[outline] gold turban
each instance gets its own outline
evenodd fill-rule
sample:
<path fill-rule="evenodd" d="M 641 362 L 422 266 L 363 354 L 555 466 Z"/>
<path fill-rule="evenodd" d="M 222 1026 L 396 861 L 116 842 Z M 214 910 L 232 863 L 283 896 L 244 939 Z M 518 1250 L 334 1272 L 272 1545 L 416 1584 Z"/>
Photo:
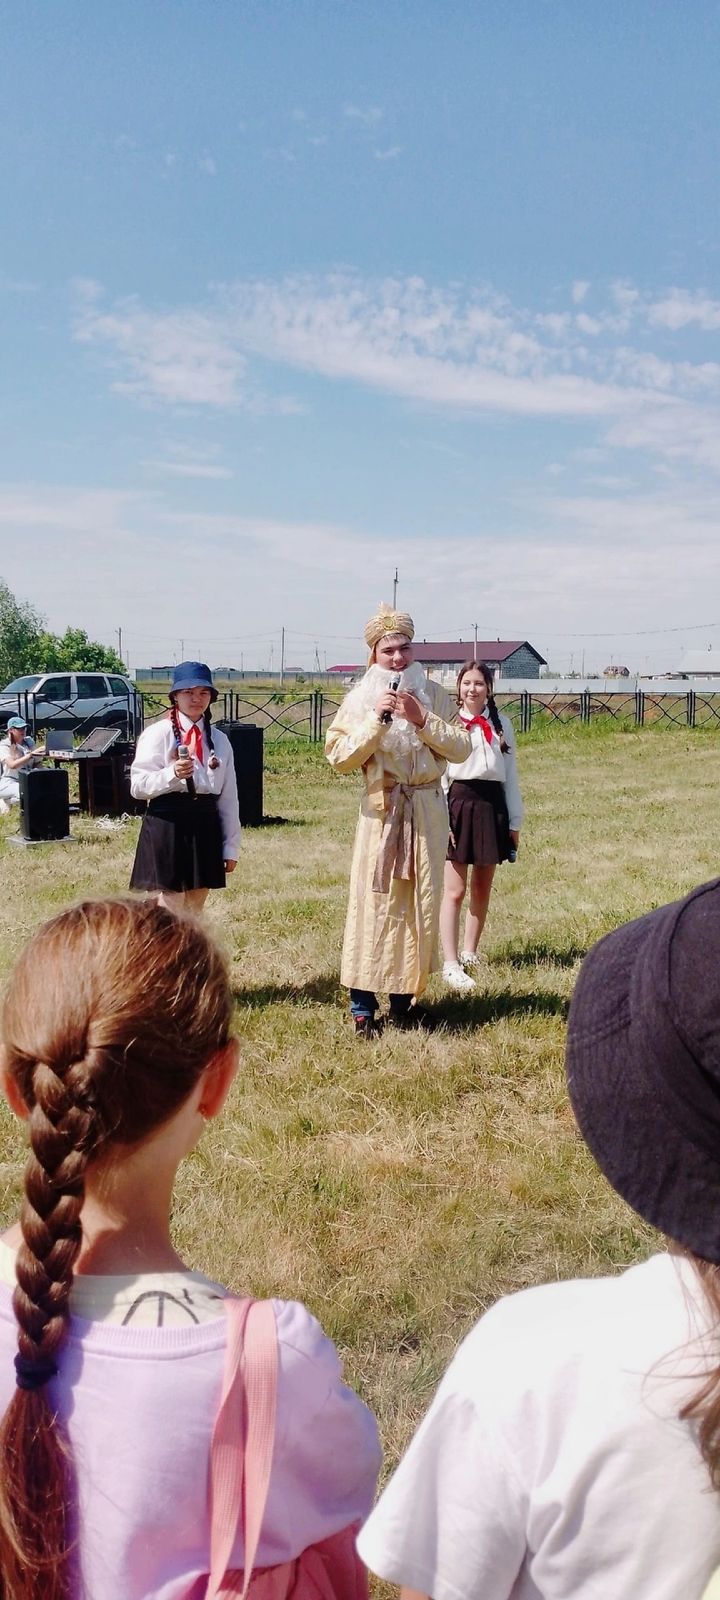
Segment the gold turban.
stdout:
<path fill-rule="evenodd" d="M 414 634 L 414 624 L 412 618 L 406 613 L 398 612 L 382 601 L 377 612 L 367 623 L 364 630 L 364 636 L 369 648 L 372 652 L 383 637 L 396 634 L 405 636 L 412 641 Z"/>

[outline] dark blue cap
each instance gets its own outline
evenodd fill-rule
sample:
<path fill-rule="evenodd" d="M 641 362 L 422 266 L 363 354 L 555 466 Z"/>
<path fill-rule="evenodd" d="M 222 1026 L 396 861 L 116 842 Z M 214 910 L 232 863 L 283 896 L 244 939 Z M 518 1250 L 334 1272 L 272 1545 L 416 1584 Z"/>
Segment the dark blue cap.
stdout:
<path fill-rule="evenodd" d="M 581 968 L 570 1008 L 566 1058 L 570 1097 L 583 1137 L 611 1185 L 646 1221 L 705 1260 L 720 1266 L 720 882 L 717 878 L 674 903 L 655 910 L 607 935 L 590 951 Z"/>
<path fill-rule="evenodd" d="M 214 687 L 211 673 L 207 664 L 196 661 L 186 661 L 179 664 L 174 668 L 173 677 L 170 689 L 170 694 L 196 687 L 208 689 L 211 693 L 211 698 L 213 702 L 218 698 L 218 692 Z"/>

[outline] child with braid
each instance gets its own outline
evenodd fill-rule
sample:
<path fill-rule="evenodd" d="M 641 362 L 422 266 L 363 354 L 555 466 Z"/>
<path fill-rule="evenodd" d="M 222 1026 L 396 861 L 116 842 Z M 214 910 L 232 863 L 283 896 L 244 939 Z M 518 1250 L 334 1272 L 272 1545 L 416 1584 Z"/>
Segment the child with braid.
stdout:
<path fill-rule="evenodd" d="M 239 1573 L 254 1542 L 241 1495 L 223 1501 L 226 1559 L 217 1570 L 214 1430 L 222 1417 L 223 1473 L 242 1462 L 243 1398 L 224 1400 L 240 1304 L 200 1272 L 189 1270 L 172 1245 L 169 1218 L 176 1170 L 225 1103 L 237 1069 L 237 1046 L 230 1034 L 231 996 L 223 961 L 195 918 L 176 914 L 149 899 L 88 902 L 64 912 L 37 932 L 11 974 L 2 1016 L 3 1084 L 12 1109 L 28 1123 L 29 1145 L 20 1222 L 0 1239 L 0 1593 L 5 1600 L 192 1600 L 241 1592 Z M 368 1410 L 343 1384 L 336 1351 L 310 1313 L 295 1302 L 271 1301 L 250 1308 L 264 1315 L 276 1361 L 276 1418 L 264 1512 L 258 1519 L 255 1570 L 270 1567 L 274 1600 L 289 1592 L 305 1559 L 332 1548 L 353 1549 L 351 1529 L 370 1509 L 379 1462 L 376 1428 Z"/>
<path fill-rule="evenodd" d="M 183 662 L 175 668 L 170 692 L 171 708 L 167 716 L 149 726 L 140 736 L 131 770 L 131 790 L 134 797 L 149 802 L 141 829 L 130 884 L 130 888 L 158 892 L 163 905 L 201 912 L 210 889 L 225 887 L 226 875 L 236 867 L 240 837 L 238 798 L 232 745 L 220 729 L 212 730 L 210 704 L 218 698 L 208 665 L 198 662 Z"/>
<path fill-rule="evenodd" d="M 478 946 L 486 918 L 496 866 L 505 860 L 515 860 L 523 814 L 515 760 L 515 737 L 511 722 L 498 711 L 493 694 L 493 671 L 486 662 L 467 661 L 458 672 L 456 692 L 460 718 L 472 736 L 472 755 L 460 765 L 450 763 L 442 780 L 448 794 L 450 840 L 445 867 L 444 892 L 440 915 L 440 932 L 444 958 L 443 976 L 449 987 L 459 992 L 475 990 L 474 974 L 478 973 Z M 471 870 L 470 895 L 462 954 L 458 949 L 461 910 L 467 887 L 468 866 Z"/>

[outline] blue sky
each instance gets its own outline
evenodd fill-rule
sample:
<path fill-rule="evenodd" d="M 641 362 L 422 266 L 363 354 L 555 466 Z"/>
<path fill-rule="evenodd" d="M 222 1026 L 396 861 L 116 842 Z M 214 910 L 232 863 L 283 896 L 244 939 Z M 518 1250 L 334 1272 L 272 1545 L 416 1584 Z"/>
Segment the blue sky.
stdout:
<path fill-rule="evenodd" d="M 399 595 L 425 637 L 528 637 L 557 668 L 626 660 L 633 668 L 673 666 L 685 649 L 720 645 L 720 199 L 719 6 L 700 0 L 523 0 L 355 4 L 348 0 L 56 0 L 26 0 L 3 13 L 0 298 L 0 574 L 59 628 L 75 623 L 110 642 L 120 626 L 132 666 L 173 660 L 181 647 L 216 662 L 267 666 L 285 626 L 289 664 L 355 659 L 363 621 L 399 574 Z"/>

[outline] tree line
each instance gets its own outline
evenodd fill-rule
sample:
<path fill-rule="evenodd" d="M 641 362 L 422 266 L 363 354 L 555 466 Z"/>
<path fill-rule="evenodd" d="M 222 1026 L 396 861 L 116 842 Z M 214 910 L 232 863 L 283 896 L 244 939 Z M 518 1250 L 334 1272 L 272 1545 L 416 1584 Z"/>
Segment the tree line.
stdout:
<path fill-rule="evenodd" d="M 125 666 L 119 654 L 112 648 L 90 639 L 84 629 L 68 627 L 62 636 L 47 631 L 44 619 L 28 601 L 17 599 L 4 581 L 0 580 L 0 688 L 20 675 L 50 671 L 107 671 L 125 673 Z"/>

